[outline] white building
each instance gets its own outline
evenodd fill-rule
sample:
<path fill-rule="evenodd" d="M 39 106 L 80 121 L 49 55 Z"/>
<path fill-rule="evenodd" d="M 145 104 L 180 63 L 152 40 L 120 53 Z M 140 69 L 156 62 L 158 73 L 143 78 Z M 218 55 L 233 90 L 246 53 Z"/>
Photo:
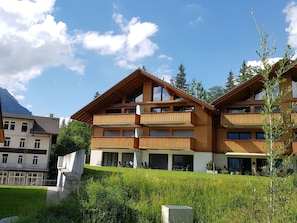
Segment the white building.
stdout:
<path fill-rule="evenodd" d="M 46 180 L 48 171 L 51 145 L 55 143 L 59 132 L 59 118 L 55 118 L 51 115 L 48 117 L 44 117 L 28 115 L 11 114 L 3 113 L 2 115 L 3 119 L 4 139 L 4 143 L 0 143 L 0 184 L 15 185 L 42 185 L 45 178 Z"/>

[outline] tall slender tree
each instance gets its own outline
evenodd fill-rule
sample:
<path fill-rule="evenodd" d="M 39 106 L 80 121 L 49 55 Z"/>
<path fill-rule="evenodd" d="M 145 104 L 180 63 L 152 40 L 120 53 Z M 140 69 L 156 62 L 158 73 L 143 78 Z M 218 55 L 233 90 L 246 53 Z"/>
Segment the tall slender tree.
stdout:
<path fill-rule="evenodd" d="M 228 76 L 225 87 L 226 92 L 230 91 L 231 90 L 236 86 L 235 84 L 235 80 L 234 75 L 232 70 L 230 70 Z"/>
<path fill-rule="evenodd" d="M 182 90 L 186 90 L 187 86 L 186 82 L 187 82 L 186 78 L 186 74 L 184 65 L 182 64 L 180 64 L 178 68 L 179 71 L 173 79 L 171 79 L 171 84 L 172 84 L 176 87 Z"/>

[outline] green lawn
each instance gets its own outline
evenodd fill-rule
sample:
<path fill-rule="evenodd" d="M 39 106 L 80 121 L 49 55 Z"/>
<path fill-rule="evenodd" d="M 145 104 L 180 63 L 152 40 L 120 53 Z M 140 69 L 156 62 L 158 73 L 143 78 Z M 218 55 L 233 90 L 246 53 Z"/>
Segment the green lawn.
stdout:
<path fill-rule="evenodd" d="M 35 215 L 39 208 L 45 205 L 46 201 L 47 188 L 35 187 L 8 186 L 0 186 L 0 219 L 5 217 L 12 216 L 16 216 L 23 217 Z"/>

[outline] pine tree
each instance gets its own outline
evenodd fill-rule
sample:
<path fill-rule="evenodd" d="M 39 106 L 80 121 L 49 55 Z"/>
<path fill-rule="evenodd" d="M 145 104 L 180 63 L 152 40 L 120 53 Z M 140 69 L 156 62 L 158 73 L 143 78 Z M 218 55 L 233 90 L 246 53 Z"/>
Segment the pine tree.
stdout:
<path fill-rule="evenodd" d="M 186 90 L 187 86 L 186 81 L 186 77 L 185 68 L 183 64 L 180 64 L 179 68 L 178 66 L 179 73 L 177 73 L 175 77 L 172 80 L 171 78 L 171 83 L 176 87 L 182 90 Z"/>
<path fill-rule="evenodd" d="M 235 81 L 234 75 L 232 70 L 230 70 L 226 83 L 225 88 L 226 88 L 226 92 L 228 92 L 234 88 L 235 86 L 234 79 Z"/>

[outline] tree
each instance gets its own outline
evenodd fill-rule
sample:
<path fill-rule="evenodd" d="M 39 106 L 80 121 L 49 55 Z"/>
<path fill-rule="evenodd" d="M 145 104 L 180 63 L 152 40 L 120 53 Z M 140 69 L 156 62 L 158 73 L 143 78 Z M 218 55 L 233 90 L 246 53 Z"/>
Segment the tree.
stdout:
<path fill-rule="evenodd" d="M 237 82 L 240 84 L 248 80 L 259 72 L 259 67 L 253 66 L 248 66 L 245 61 L 243 61 L 242 66 L 239 72 L 239 75 L 237 79 Z"/>
<path fill-rule="evenodd" d="M 94 99 L 98 98 L 100 95 L 101 94 L 97 91 L 94 96 Z"/>
<path fill-rule="evenodd" d="M 90 155 L 91 128 L 91 125 L 86 123 L 74 120 L 75 121 L 71 121 L 66 125 L 64 120 L 64 123 L 61 127 L 59 135 L 57 139 L 57 143 L 53 145 L 51 149 L 50 160 L 50 177 L 53 178 L 56 176 L 57 172 L 56 165 L 57 167 L 57 160 L 58 156 L 62 156 L 67 154 L 78 150 L 85 149 L 86 151 L 87 162 L 88 162 Z"/>
<path fill-rule="evenodd" d="M 226 88 L 226 92 L 228 92 L 234 88 L 235 86 L 235 82 L 234 82 L 235 80 L 234 75 L 232 70 L 230 70 L 226 83 L 225 88 Z"/>
<path fill-rule="evenodd" d="M 260 71 L 261 77 L 262 75 L 263 86 L 262 90 L 264 103 L 263 110 L 263 129 L 265 137 L 266 152 L 268 163 L 265 169 L 269 176 L 269 188 L 267 191 L 268 195 L 267 203 L 268 201 L 267 210 L 263 209 L 261 210 L 265 218 L 261 220 L 268 222 L 291 222 L 282 218 L 286 217 L 281 213 L 286 213 L 287 203 L 286 201 L 290 199 L 290 195 L 292 187 L 288 180 L 288 176 L 282 171 L 286 170 L 290 161 L 290 156 L 286 156 L 288 148 L 292 140 L 291 131 L 292 133 L 293 123 L 290 115 L 293 108 L 289 105 L 282 104 L 282 98 L 292 90 L 289 88 L 283 88 L 278 92 L 275 91 L 285 80 L 283 75 L 294 66 L 297 64 L 297 60 L 292 60 L 291 48 L 288 45 L 284 57 L 275 65 L 269 63 L 269 59 L 273 56 L 276 50 L 275 46 L 269 46 L 267 33 L 261 33 L 251 8 L 251 12 L 256 23 L 261 43 L 260 50 L 256 52 L 260 59 L 263 67 Z M 274 112 L 281 107 L 281 111 L 279 114 Z M 281 165 L 278 165 L 281 159 L 282 160 Z M 286 141 L 284 142 L 280 141 L 281 139 Z M 281 175 L 284 177 L 279 177 Z"/>
<path fill-rule="evenodd" d="M 191 83 L 187 89 L 186 90 L 187 93 L 199 99 L 206 101 L 208 98 L 208 94 L 204 87 L 203 86 L 202 82 L 197 82 L 194 78 Z"/>
<path fill-rule="evenodd" d="M 215 85 L 217 86 L 210 87 L 208 90 L 207 95 L 208 95 L 206 100 L 207 102 L 211 102 L 218 98 L 224 94 L 225 94 L 225 89 L 221 86 Z"/>
<path fill-rule="evenodd" d="M 182 90 L 186 90 L 187 86 L 186 82 L 186 77 L 185 68 L 183 64 L 180 64 L 179 68 L 178 66 L 179 73 L 177 73 L 175 77 L 172 79 L 171 80 L 171 84 L 178 88 Z"/>

